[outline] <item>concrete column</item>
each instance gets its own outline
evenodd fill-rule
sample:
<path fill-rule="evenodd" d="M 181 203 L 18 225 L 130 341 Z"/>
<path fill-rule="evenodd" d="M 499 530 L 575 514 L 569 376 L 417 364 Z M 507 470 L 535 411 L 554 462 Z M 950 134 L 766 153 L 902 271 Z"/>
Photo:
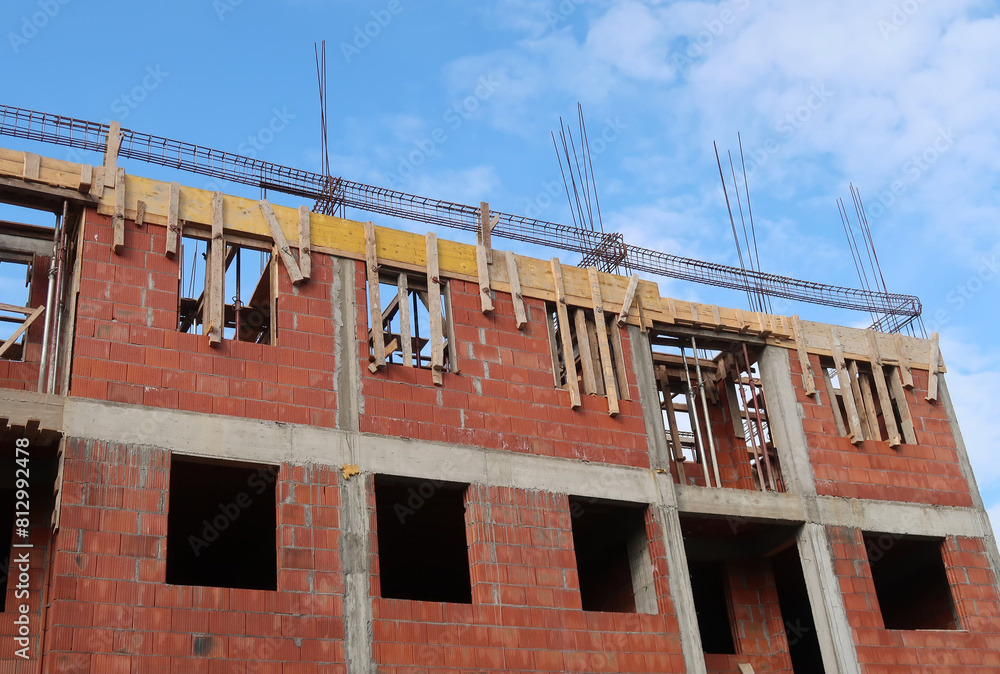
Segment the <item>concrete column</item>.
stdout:
<path fill-rule="evenodd" d="M 362 473 L 342 482 L 340 493 L 340 506 L 341 528 L 339 543 L 339 550 L 344 579 L 344 591 L 343 610 L 346 671 L 350 674 L 376 674 L 377 670 L 373 655 L 373 617 L 370 590 L 369 549 L 370 527 L 366 473 Z M 354 441 L 350 440 L 348 453 L 352 461 L 356 459 L 357 447 Z"/>
<path fill-rule="evenodd" d="M 947 387 L 944 374 L 939 374 L 939 402 L 945 409 L 951 431 L 955 440 L 959 462 L 963 477 L 967 480 L 975 509 L 979 518 L 987 556 L 991 565 L 998 591 L 1000 591 L 1000 556 L 998 552 L 995 534 L 985 508 L 973 471 L 970 458 L 959 426 L 954 406 Z"/>
<path fill-rule="evenodd" d="M 803 525 L 798 534 L 798 549 L 823 661 L 824 669 L 827 674 L 862 674 L 841 591 L 839 580 L 836 575 L 825 527 L 811 522 Z"/>
<path fill-rule="evenodd" d="M 628 333 L 632 348 L 633 364 L 640 394 L 640 402 L 643 412 L 648 442 L 650 464 L 653 469 L 669 469 L 670 457 L 660 403 L 660 398 L 656 381 L 648 335 L 635 326 L 628 325 Z"/>
<path fill-rule="evenodd" d="M 651 615 L 658 613 L 653 569 L 649 551 L 649 543 L 643 527 L 628 539 L 627 545 L 633 588 L 635 607 L 637 612 Z"/>
<path fill-rule="evenodd" d="M 331 293 L 333 305 L 333 313 L 335 353 L 335 389 L 337 393 L 337 428 L 346 431 L 358 431 L 360 427 L 360 415 L 363 410 L 363 403 L 357 345 L 357 311 L 354 260 L 332 257 L 333 265 L 333 283 Z"/>
<path fill-rule="evenodd" d="M 806 437 L 802 423 L 803 411 L 797 400 L 791 377 L 788 350 L 778 347 L 763 347 L 759 359 L 759 368 L 767 406 L 770 431 L 780 460 L 782 473 L 790 492 L 815 499 L 816 494 L 815 479 L 809 459 Z M 815 510 L 811 508 L 810 515 L 815 518 Z"/>

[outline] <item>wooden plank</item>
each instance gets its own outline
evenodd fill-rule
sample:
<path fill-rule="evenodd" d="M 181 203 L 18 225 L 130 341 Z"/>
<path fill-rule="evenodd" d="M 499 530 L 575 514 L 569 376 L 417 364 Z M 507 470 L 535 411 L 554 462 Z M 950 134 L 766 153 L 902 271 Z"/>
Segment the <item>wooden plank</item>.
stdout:
<path fill-rule="evenodd" d="M 851 439 L 854 444 L 862 442 L 865 438 L 858 406 L 859 397 L 855 397 L 854 390 L 858 387 L 857 382 L 853 382 L 845 361 L 842 346 L 836 328 L 831 329 L 833 356 L 840 384 L 841 393 L 847 413 L 847 420 Z"/>
<path fill-rule="evenodd" d="M 524 301 L 521 288 L 520 277 L 515 256 L 512 252 L 506 251 L 506 262 L 508 274 L 508 281 L 510 288 L 514 309 L 516 324 L 519 330 L 523 329 L 527 322 L 527 318 Z"/>
<path fill-rule="evenodd" d="M 211 277 L 211 283 L 206 286 L 205 292 L 206 302 L 210 312 L 206 321 L 208 325 L 209 344 L 215 346 L 221 344 L 224 326 L 224 291 L 226 246 L 223 233 L 224 228 L 223 209 L 224 198 L 222 192 L 214 192 L 213 197 L 213 211 L 210 267 L 208 271 Z"/>
<path fill-rule="evenodd" d="M 166 247 L 165 252 L 167 257 L 171 258 L 177 255 L 179 244 L 181 237 L 181 230 L 179 222 L 179 205 L 180 187 L 178 182 L 172 182 L 169 187 L 167 225 Z"/>
<path fill-rule="evenodd" d="M 604 309 L 601 289 L 599 271 L 594 267 L 589 267 L 588 272 L 590 277 L 592 298 L 594 303 L 594 312 L 597 344 L 601 361 L 605 393 L 608 399 L 609 415 L 614 416 L 620 412 L 617 389 Z M 620 329 L 615 324 L 614 330 Z M 622 367 L 621 360 L 618 367 Z"/>
<path fill-rule="evenodd" d="M 105 181 L 107 183 L 107 176 L 112 176 L 116 175 L 117 169 L 117 160 L 120 149 L 121 141 L 121 131 L 120 122 L 115 121 L 111 121 L 109 125 L 109 130 L 106 142 L 106 148 L 104 157 Z"/>
<path fill-rule="evenodd" d="M 588 317 L 586 319 L 586 330 L 589 347 L 595 369 L 595 377 L 596 391 L 598 396 L 607 396 L 607 391 L 603 375 L 603 364 L 600 358 L 600 348 L 598 344 L 595 321 Z"/>
<path fill-rule="evenodd" d="M 137 227 L 144 227 L 147 206 L 145 201 L 139 200 L 137 204 L 135 223 Z"/>
<path fill-rule="evenodd" d="M 815 379 L 806 346 L 800 319 L 798 315 L 793 315 L 791 319 L 794 333 L 794 337 L 796 349 L 802 372 L 804 389 L 807 395 L 812 396 L 817 392 L 815 383 Z"/>
<path fill-rule="evenodd" d="M 26 180 L 34 180 L 36 181 L 40 179 L 40 156 L 34 153 L 24 152 L 24 163 L 22 177 Z"/>
<path fill-rule="evenodd" d="M 272 207 L 266 199 L 259 202 L 260 209 L 270 230 L 273 239 L 281 259 L 293 284 L 301 283 L 304 278 L 293 255 Z"/>
<path fill-rule="evenodd" d="M 582 405 L 581 400 L 578 379 L 576 373 L 570 323 L 567 307 L 563 274 L 561 264 L 557 258 L 553 258 L 549 261 L 554 284 L 559 331 L 562 343 L 563 359 L 563 364 L 566 374 L 566 388 L 569 392 L 570 396 L 571 407 L 575 409 Z"/>
<path fill-rule="evenodd" d="M 902 384 L 906 389 L 913 389 L 913 381 L 911 367 L 911 362 L 901 335 L 897 333 L 893 335 L 896 352 L 896 358 L 899 365 L 900 373 Z"/>
<path fill-rule="evenodd" d="M 93 166 L 86 164 L 82 164 L 80 170 L 80 176 L 77 190 L 80 192 L 85 193 L 89 191 L 93 183 Z"/>
<path fill-rule="evenodd" d="M 835 423 L 840 436 L 847 437 L 849 433 L 845 423 L 842 411 L 829 373 L 825 367 L 822 370 L 822 376 L 824 380 L 829 400 L 833 410 Z"/>
<path fill-rule="evenodd" d="M 298 259 L 300 274 L 305 281 L 311 278 L 311 222 L 310 209 L 304 205 L 299 207 L 299 252 Z"/>
<path fill-rule="evenodd" d="M 453 319 L 451 289 L 450 284 L 445 284 L 443 289 L 444 309 L 444 333 L 447 339 L 447 344 L 449 360 L 449 371 L 453 374 L 460 374 L 460 364 L 458 348 L 458 343 L 455 336 L 455 324 Z"/>
<path fill-rule="evenodd" d="M 917 439 L 915 433 L 915 429 L 909 409 L 906 394 L 901 375 L 901 368 L 893 367 L 890 376 L 890 387 L 900 416 L 903 439 L 906 444 L 917 444 Z"/>
<path fill-rule="evenodd" d="M 611 335 L 611 339 L 615 362 L 618 366 L 616 369 L 616 376 L 618 387 L 619 398 L 625 400 L 631 400 L 625 363 L 621 332 L 622 328 L 613 319 L 609 327 Z"/>
<path fill-rule="evenodd" d="M 481 245 L 485 248 L 487 263 L 491 264 L 494 262 L 491 238 L 492 232 L 499 220 L 499 215 L 492 219 L 490 217 L 490 210 L 488 202 L 481 202 L 479 212 L 479 227 L 477 233 L 477 245 Z"/>
<path fill-rule="evenodd" d="M 929 402 L 935 402 L 938 398 L 938 374 L 940 359 L 939 334 L 935 331 L 931 337 L 931 342 L 928 373 L 928 391 L 925 399 Z"/>
<path fill-rule="evenodd" d="M 584 391 L 588 395 L 597 395 L 596 374 L 593 357 L 587 332 L 587 323 L 584 309 L 577 307 L 574 312 L 574 328 L 581 367 Z"/>
<path fill-rule="evenodd" d="M 428 305 L 430 328 L 432 380 L 435 385 L 443 385 L 444 343 L 441 304 L 441 293 L 439 263 L 439 254 L 436 234 L 428 232 L 425 239 L 426 245 Z"/>
<path fill-rule="evenodd" d="M 714 327 L 716 331 L 722 331 L 723 325 L 720 312 L 720 308 L 716 305 L 712 305 L 711 307 L 713 318 Z"/>
<path fill-rule="evenodd" d="M 476 246 L 477 265 L 477 269 L 479 284 L 481 307 L 481 311 L 485 314 L 493 311 L 494 307 L 492 295 L 488 254 L 488 249 L 481 244 Z"/>
<path fill-rule="evenodd" d="M 862 394 L 862 398 L 864 405 L 867 428 L 866 435 L 868 439 L 875 440 L 882 440 L 881 431 L 878 421 L 878 416 L 873 394 L 871 383 L 866 373 L 858 373 L 857 361 L 851 361 L 852 376 L 858 380 Z"/>
<path fill-rule="evenodd" d="M 45 310 L 45 306 L 41 305 L 32 311 L 24 321 L 0 347 L 0 358 L 15 344 L 20 337 Z"/>
<path fill-rule="evenodd" d="M 26 307 L 7 304 L 5 303 L 0 303 L 0 311 L 4 311 L 8 312 L 19 313 L 27 316 L 31 314 L 35 310 L 32 308 Z"/>
<path fill-rule="evenodd" d="M 631 278 L 627 287 L 621 310 L 617 319 L 618 325 L 624 325 L 628 319 L 631 308 L 634 302 L 639 281 L 639 277 L 636 273 Z"/>
<path fill-rule="evenodd" d="M 401 272 L 398 276 L 397 283 L 397 292 L 399 311 L 400 335 L 403 365 L 407 367 L 413 367 L 413 357 L 411 331 L 410 316 L 410 309 L 408 283 L 408 278 L 406 274 Z"/>
<path fill-rule="evenodd" d="M 874 380 L 882 413 L 883 420 L 886 427 L 890 447 L 895 447 L 901 444 L 901 437 L 892 406 L 892 402 L 883 368 L 883 363 L 879 349 L 877 339 L 873 331 L 868 331 L 869 352 Z"/>
<path fill-rule="evenodd" d="M 364 230 L 366 249 L 366 259 L 370 324 L 370 332 L 372 343 L 373 364 L 377 371 L 385 366 L 385 356 L 384 330 L 382 324 L 382 312 L 379 282 L 379 270 L 375 230 L 373 222 L 367 221 L 364 226 Z"/>
<path fill-rule="evenodd" d="M 741 334 L 745 334 L 749 330 L 749 326 L 746 322 L 743 315 L 743 311 L 737 307 L 735 310 L 736 323 L 738 330 Z"/>
<path fill-rule="evenodd" d="M 675 300 L 672 298 L 667 298 L 667 305 L 669 317 L 669 322 L 674 323 L 677 321 L 678 317 Z"/>
<path fill-rule="evenodd" d="M 115 200 L 113 220 L 113 252 L 119 254 L 124 246 L 125 218 L 125 169 L 120 167 L 117 171 L 115 183 Z"/>

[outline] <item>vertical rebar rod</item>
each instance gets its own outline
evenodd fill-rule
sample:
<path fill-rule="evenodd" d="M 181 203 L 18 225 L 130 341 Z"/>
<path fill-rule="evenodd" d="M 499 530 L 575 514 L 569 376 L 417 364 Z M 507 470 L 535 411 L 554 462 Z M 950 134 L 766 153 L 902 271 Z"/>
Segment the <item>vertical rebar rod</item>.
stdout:
<path fill-rule="evenodd" d="M 760 411 L 760 407 L 764 402 L 763 387 L 758 394 L 757 387 L 752 374 L 748 351 L 745 344 L 741 344 L 747 369 L 747 372 L 753 396 L 754 409 L 758 432 L 762 447 L 769 481 L 772 490 L 777 491 L 773 468 L 771 463 L 766 440 L 764 436 L 763 427 Z"/>
<path fill-rule="evenodd" d="M 716 485 L 721 487 L 720 473 L 718 467 L 717 456 L 708 408 L 705 390 L 705 382 L 703 377 L 695 339 L 692 335 L 691 339 L 699 385 L 700 396 L 702 403 L 702 407 L 705 418 L 706 432 L 709 442 L 709 446 L 712 458 L 713 468 Z"/>

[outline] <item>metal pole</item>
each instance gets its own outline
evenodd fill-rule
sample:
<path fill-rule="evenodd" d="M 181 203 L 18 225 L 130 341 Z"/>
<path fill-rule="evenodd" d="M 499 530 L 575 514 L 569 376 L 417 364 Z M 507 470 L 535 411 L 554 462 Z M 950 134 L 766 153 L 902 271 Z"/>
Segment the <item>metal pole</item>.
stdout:
<path fill-rule="evenodd" d="M 685 348 L 681 346 L 681 353 L 684 366 L 687 385 L 686 395 L 688 402 L 689 414 L 694 422 L 696 434 L 697 442 L 705 475 L 706 486 L 712 487 L 711 474 L 708 463 L 708 456 L 705 452 L 705 446 L 697 411 L 696 400 L 691 387 L 691 378 Z M 718 480 L 714 486 L 720 486 Z"/>
<path fill-rule="evenodd" d="M 710 450 L 712 458 L 713 467 L 716 486 L 721 486 L 721 481 L 717 461 L 716 449 L 713 435 L 711 431 L 711 424 L 707 404 L 707 400 L 705 392 L 705 382 L 702 375 L 695 338 L 692 336 L 691 340 L 699 383 L 699 388 L 703 411 L 705 417 L 706 433 L 708 437 Z"/>
<path fill-rule="evenodd" d="M 37 393 L 45 393 L 46 373 L 50 349 L 49 344 L 52 325 L 53 304 L 55 288 L 56 264 L 59 236 L 61 224 L 61 216 L 57 215 L 53 239 L 53 252 L 49 262 L 47 295 L 45 307 L 45 316 L 42 345 L 42 351 L 40 361 L 37 386 Z M 24 335 L 23 343 L 27 348 L 27 334 Z M 25 352 L 22 357 L 27 357 Z"/>
<path fill-rule="evenodd" d="M 767 447 L 763 432 L 763 425 L 760 413 L 760 404 L 763 403 L 763 388 L 760 392 L 760 399 L 758 402 L 757 388 L 752 375 L 748 352 L 745 343 L 742 347 L 747 368 L 747 372 L 753 394 L 755 414 L 759 435 L 761 442 L 770 485 L 773 491 L 777 491 L 774 474 L 767 449 Z"/>
<path fill-rule="evenodd" d="M 64 306 L 64 273 L 66 261 L 66 233 L 68 225 L 68 202 L 64 200 L 64 205 L 57 252 L 55 260 L 56 270 L 56 294 L 54 300 L 55 314 L 53 318 L 53 324 L 52 345 L 50 349 L 50 361 L 48 369 L 48 383 L 46 393 L 52 394 L 56 392 L 55 387 L 59 363 L 59 349 L 62 341 L 61 337 L 62 321 Z"/>

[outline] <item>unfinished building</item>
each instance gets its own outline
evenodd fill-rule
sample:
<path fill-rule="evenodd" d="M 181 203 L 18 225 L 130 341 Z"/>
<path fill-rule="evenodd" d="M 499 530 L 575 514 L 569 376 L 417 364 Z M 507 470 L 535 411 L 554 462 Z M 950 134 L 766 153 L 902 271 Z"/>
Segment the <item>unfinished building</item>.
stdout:
<path fill-rule="evenodd" d="M 0 305 L 15 331 L 0 347 L 0 533 L 11 556 L 0 598 L 0 669 L 5 672 L 757 672 L 991 672 L 1000 670 L 1000 561 L 951 403 L 938 342 L 664 298 L 654 283 L 494 250 L 485 236 L 479 247 L 125 174 L 112 151 L 98 167 L 0 149 L 0 201 L 58 213 L 54 229 L 0 222 L 0 261 L 23 266 L 28 281 L 24 301 Z"/>

